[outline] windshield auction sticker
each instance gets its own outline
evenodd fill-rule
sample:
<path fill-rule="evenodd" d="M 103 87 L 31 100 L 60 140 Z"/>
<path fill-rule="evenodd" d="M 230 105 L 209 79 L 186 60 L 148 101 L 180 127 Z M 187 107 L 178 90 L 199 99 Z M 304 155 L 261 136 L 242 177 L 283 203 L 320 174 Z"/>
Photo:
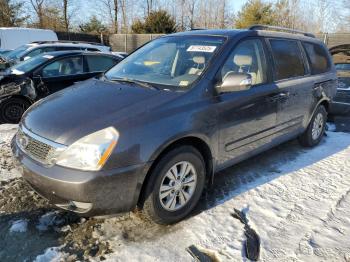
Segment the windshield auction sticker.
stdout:
<path fill-rule="evenodd" d="M 211 53 L 215 51 L 216 47 L 217 46 L 212 46 L 196 45 L 192 45 L 188 47 L 187 51 L 190 52 L 206 52 Z"/>

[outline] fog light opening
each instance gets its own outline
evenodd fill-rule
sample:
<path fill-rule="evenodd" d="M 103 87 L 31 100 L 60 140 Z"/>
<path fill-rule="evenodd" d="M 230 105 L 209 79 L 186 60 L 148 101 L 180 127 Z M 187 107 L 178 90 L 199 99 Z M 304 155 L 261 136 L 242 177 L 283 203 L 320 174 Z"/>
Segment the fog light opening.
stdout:
<path fill-rule="evenodd" d="M 57 207 L 74 212 L 79 213 L 86 213 L 92 209 L 92 203 L 87 203 L 75 201 L 69 201 L 68 203 L 62 204 L 56 204 Z"/>

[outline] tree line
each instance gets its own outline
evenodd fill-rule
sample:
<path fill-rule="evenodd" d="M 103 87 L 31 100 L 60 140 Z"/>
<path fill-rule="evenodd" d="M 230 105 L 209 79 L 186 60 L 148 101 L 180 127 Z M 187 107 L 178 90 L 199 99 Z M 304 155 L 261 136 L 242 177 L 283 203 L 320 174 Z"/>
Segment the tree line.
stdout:
<path fill-rule="evenodd" d="M 233 0 L 94 0 L 85 3 L 75 0 L 0 0 L 0 27 L 8 27 L 19 26 L 52 29 L 56 31 L 73 32 L 84 32 L 97 34 L 102 33 L 169 33 L 199 28 L 246 28 L 253 24 L 263 24 L 281 26 L 313 32 L 350 32 L 350 0 L 277 0 L 273 1 L 261 0 L 247 0 L 240 10 L 233 10 Z"/>

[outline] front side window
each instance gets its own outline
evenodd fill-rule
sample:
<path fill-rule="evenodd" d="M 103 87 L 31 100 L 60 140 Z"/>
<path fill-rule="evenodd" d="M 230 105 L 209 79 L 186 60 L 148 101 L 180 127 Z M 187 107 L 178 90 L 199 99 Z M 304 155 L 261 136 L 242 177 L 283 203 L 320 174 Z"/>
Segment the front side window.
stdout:
<path fill-rule="evenodd" d="M 257 39 L 252 40 L 246 40 L 240 43 L 234 50 L 225 63 L 221 70 L 221 76 L 222 82 L 228 74 L 233 73 L 243 73 L 250 74 L 252 78 L 252 85 L 260 84 L 266 82 L 266 62 L 262 42 Z"/>
<path fill-rule="evenodd" d="M 31 58 L 38 55 L 43 53 L 56 51 L 54 47 L 45 47 L 43 48 L 38 48 L 26 54 L 25 57 Z"/>
<path fill-rule="evenodd" d="M 83 61 L 81 56 L 77 56 L 79 57 L 70 57 L 61 59 L 54 62 L 50 64 L 43 68 L 42 73 L 42 77 L 54 77 L 72 75 L 79 74 L 83 73 Z"/>
<path fill-rule="evenodd" d="M 331 66 L 331 62 L 329 60 L 326 50 L 321 46 L 317 44 L 307 43 L 303 43 L 306 53 L 308 57 L 311 69 L 311 73 L 314 74 L 318 74 L 328 72 Z"/>
<path fill-rule="evenodd" d="M 12 73 L 19 74 L 23 74 L 32 70 L 38 67 L 43 64 L 47 61 L 53 58 L 53 56 L 51 56 L 43 54 L 44 55 L 39 55 L 33 58 L 20 63 L 13 66 L 9 69 Z"/>
<path fill-rule="evenodd" d="M 193 35 L 189 36 L 174 36 L 159 38 L 147 44 L 127 57 L 106 73 L 106 78 L 110 80 L 117 79 L 130 79 L 145 82 L 156 85 L 161 88 L 183 90 L 189 89 L 190 85 L 201 76 L 209 64 L 213 56 L 219 51 L 226 39 L 225 37 L 211 36 L 202 36 Z"/>
<path fill-rule="evenodd" d="M 105 56 L 87 55 L 86 58 L 88 68 L 88 72 L 104 72 L 113 66 L 117 63 L 117 61 L 111 57 Z"/>
<path fill-rule="evenodd" d="M 278 40 L 274 39 L 270 41 L 275 67 L 275 80 L 279 80 L 297 77 L 306 75 L 305 69 L 303 61 L 302 54 L 297 41 L 291 40 Z"/>

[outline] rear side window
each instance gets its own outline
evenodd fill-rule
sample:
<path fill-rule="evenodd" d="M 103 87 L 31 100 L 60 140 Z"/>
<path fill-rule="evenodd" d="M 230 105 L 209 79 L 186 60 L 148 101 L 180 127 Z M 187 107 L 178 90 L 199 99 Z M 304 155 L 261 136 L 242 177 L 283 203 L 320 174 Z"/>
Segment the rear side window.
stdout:
<path fill-rule="evenodd" d="M 303 43 L 310 65 L 312 74 L 320 74 L 329 71 L 330 67 L 331 67 L 331 63 L 329 60 L 328 55 L 325 49 L 321 46 L 316 44 L 308 43 Z"/>
<path fill-rule="evenodd" d="M 101 56 L 90 55 L 86 56 L 86 59 L 88 67 L 88 72 L 103 72 L 107 70 L 116 64 L 117 64 L 117 61 L 114 59 L 110 57 L 106 56 Z"/>
<path fill-rule="evenodd" d="M 54 47 L 45 47 L 43 48 L 38 48 L 32 51 L 27 54 L 26 53 L 26 57 L 32 58 L 33 57 L 43 53 L 56 51 Z"/>
<path fill-rule="evenodd" d="M 289 40 L 277 40 L 271 39 L 270 42 L 271 47 L 274 60 L 275 68 L 275 74 L 276 80 L 281 80 L 305 75 L 305 67 L 303 61 L 302 54 L 297 41 Z"/>
<path fill-rule="evenodd" d="M 100 50 L 99 49 L 91 48 L 87 48 L 87 51 L 94 52 L 99 52 Z"/>
<path fill-rule="evenodd" d="M 58 46 L 57 49 L 59 51 L 75 50 L 80 50 L 80 48 L 79 47 L 65 46 Z"/>
<path fill-rule="evenodd" d="M 96 52 L 100 52 L 100 50 L 96 48 L 93 48 L 81 47 L 82 52 L 83 51 Z"/>

